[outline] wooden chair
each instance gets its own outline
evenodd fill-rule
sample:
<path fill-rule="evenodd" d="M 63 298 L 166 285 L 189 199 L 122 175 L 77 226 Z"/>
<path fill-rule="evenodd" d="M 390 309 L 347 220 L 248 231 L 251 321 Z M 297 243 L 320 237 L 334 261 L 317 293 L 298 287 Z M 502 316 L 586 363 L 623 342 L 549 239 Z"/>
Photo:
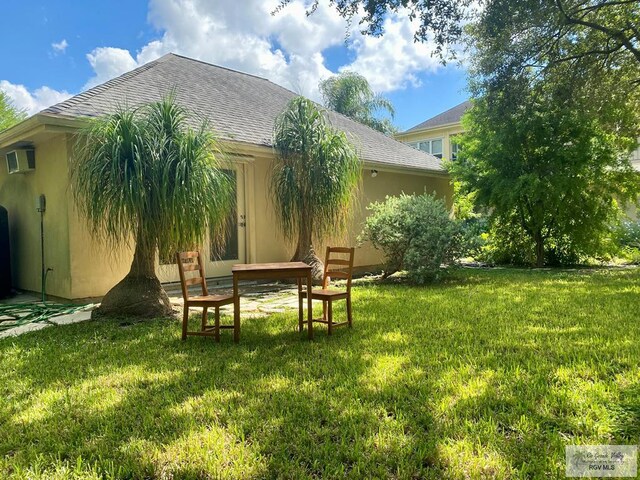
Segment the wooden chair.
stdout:
<path fill-rule="evenodd" d="M 313 319 L 314 322 L 326 324 L 328 327 L 328 334 L 332 335 L 334 327 L 348 325 L 351 329 L 352 325 L 352 316 L 351 287 L 355 248 L 351 247 L 327 247 L 324 268 L 322 289 L 312 289 L 311 296 L 313 300 L 322 300 L 323 304 L 323 319 Z M 336 323 L 333 320 L 333 301 L 340 300 L 346 300 L 346 305 L 347 321 Z M 330 289 L 331 278 L 346 279 L 346 291 L 342 290 L 334 290 Z M 307 298 L 307 291 L 303 291 L 301 283 L 298 284 L 299 297 L 300 325 L 303 321 L 302 310 L 303 299 Z M 343 256 L 348 255 L 348 259 L 342 258 L 335 258 L 335 254 L 339 254 Z"/>
<path fill-rule="evenodd" d="M 204 336 L 214 336 L 216 342 L 220 342 L 220 328 L 233 329 L 234 325 L 220 325 L 220 307 L 226 305 L 234 303 L 234 299 L 232 294 L 222 295 L 210 295 L 208 292 L 202 259 L 200 252 L 178 252 L 176 256 L 180 277 L 181 285 L 184 301 L 184 307 L 182 327 L 182 340 L 186 339 L 187 335 Z M 201 331 L 188 331 L 189 307 L 203 307 Z M 202 295 L 198 296 L 191 296 L 189 292 L 189 286 L 201 284 Z M 208 325 L 207 320 L 208 308 L 215 307 L 215 321 L 214 325 Z M 196 272 L 196 276 L 189 278 L 186 277 L 186 272 Z"/>

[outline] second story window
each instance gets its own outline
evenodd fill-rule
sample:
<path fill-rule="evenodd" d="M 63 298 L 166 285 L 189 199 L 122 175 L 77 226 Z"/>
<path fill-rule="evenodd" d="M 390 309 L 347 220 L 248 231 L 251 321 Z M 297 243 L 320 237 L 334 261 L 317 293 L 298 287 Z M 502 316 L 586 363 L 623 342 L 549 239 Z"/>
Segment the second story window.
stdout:
<path fill-rule="evenodd" d="M 429 153 L 441 159 L 443 155 L 443 142 L 441 138 L 437 139 L 434 139 L 411 143 L 409 144 L 412 146 L 427 153 Z"/>
<path fill-rule="evenodd" d="M 461 148 L 459 143 L 458 143 L 454 140 L 452 140 L 450 146 L 451 150 L 451 160 L 453 161 L 457 160 L 458 156 L 458 154 Z"/>

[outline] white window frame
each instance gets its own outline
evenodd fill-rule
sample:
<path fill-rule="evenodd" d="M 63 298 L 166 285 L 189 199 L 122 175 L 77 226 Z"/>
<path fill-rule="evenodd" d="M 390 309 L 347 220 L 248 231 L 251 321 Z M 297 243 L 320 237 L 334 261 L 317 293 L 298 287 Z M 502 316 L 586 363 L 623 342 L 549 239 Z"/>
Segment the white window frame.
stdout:
<path fill-rule="evenodd" d="M 433 138 L 409 143 L 410 146 L 417 149 L 433 155 L 439 158 L 443 158 L 444 150 L 444 140 L 441 136 L 437 138 Z M 441 152 L 437 153 L 433 153 L 433 143 L 438 141 L 442 142 L 441 143 Z"/>
<path fill-rule="evenodd" d="M 456 137 L 455 135 L 450 137 L 450 160 L 454 161 L 457 160 L 459 152 L 460 152 L 460 146 L 459 142 L 456 142 Z M 454 149 L 454 145 L 455 147 L 455 152 Z"/>

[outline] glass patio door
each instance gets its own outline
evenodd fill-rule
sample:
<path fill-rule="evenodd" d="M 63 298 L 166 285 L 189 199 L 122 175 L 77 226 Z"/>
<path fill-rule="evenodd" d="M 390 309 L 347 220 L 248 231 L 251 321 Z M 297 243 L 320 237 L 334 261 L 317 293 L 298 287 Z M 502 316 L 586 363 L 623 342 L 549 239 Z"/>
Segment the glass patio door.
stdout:
<path fill-rule="evenodd" d="M 244 174 L 242 165 L 238 165 L 236 168 L 227 170 L 233 184 L 236 200 L 234 207 L 229 215 L 227 234 L 222 248 L 216 248 L 212 241 L 213 235 L 210 236 L 205 254 L 206 263 L 205 268 L 207 277 L 211 277 L 230 276 L 232 265 L 239 263 L 245 263 L 246 256 L 246 223 L 244 185 Z"/>
<path fill-rule="evenodd" d="M 245 262 L 246 254 L 245 248 L 246 242 L 246 226 L 244 184 L 244 173 L 242 164 L 226 171 L 232 179 L 236 196 L 236 203 L 233 210 L 230 214 L 228 230 L 223 249 L 214 250 L 211 244 L 211 234 L 206 240 L 201 250 L 205 264 L 205 272 L 207 277 L 215 277 L 230 276 L 232 265 Z M 159 259 L 157 273 L 161 282 L 179 282 L 179 276 L 174 257 Z"/>

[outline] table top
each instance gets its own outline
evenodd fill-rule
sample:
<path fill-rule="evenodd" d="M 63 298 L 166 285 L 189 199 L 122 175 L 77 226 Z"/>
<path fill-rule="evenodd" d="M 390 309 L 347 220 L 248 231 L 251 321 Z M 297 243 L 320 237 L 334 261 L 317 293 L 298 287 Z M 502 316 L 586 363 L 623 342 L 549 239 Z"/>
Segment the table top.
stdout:
<path fill-rule="evenodd" d="M 294 270 L 310 270 L 311 266 L 303 262 L 280 262 L 276 263 L 266 263 L 244 264 L 237 264 L 232 266 L 232 272 L 264 272 L 271 271 Z"/>

